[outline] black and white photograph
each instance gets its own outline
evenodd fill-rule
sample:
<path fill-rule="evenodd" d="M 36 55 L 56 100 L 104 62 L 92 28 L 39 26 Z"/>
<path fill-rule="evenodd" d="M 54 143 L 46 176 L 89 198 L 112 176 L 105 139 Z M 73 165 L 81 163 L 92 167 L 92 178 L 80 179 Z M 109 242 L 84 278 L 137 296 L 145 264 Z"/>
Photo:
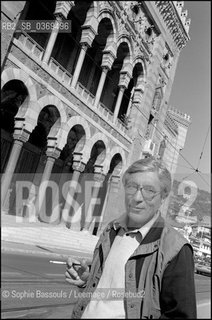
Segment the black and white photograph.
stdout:
<path fill-rule="evenodd" d="M 211 319 L 211 82 L 211 1 L 78 1 L 32 0 L 28 1 L 1 1 L 1 292 L 1 319 Z"/>

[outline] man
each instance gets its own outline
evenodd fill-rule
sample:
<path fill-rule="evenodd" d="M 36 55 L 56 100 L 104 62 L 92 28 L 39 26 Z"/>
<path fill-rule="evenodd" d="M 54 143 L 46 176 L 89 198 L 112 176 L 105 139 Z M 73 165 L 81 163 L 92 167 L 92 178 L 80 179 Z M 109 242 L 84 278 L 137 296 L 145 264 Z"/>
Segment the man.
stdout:
<path fill-rule="evenodd" d="M 69 283 L 84 287 L 84 297 L 77 302 L 73 312 L 72 318 L 105 318 L 122 319 L 126 318 L 143 319 L 159 318 L 163 319 L 180 318 L 196 318 L 196 308 L 194 278 L 194 265 L 192 248 L 185 238 L 178 233 L 175 229 L 168 225 L 162 217 L 159 209 L 171 190 L 171 175 L 164 165 L 153 157 L 149 157 L 135 162 L 128 168 L 123 177 L 123 182 L 125 189 L 125 197 L 126 213 L 118 219 L 111 221 L 100 237 L 94 252 L 91 268 L 86 265 L 85 261 L 81 261 L 81 265 L 75 265 L 80 262 L 70 258 L 67 263 L 66 279 Z M 98 298 L 97 292 L 104 294 L 102 298 Z"/>

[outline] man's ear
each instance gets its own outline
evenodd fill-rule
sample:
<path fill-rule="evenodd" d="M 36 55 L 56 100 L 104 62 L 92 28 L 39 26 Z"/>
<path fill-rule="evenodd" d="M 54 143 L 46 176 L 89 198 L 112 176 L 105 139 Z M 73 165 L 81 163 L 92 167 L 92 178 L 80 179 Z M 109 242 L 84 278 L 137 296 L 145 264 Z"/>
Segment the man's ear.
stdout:
<path fill-rule="evenodd" d="M 165 198 L 164 199 L 161 195 L 161 207 L 163 205 Z"/>
<path fill-rule="evenodd" d="M 168 195 L 168 193 L 166 189 L 163 189 L 161 193 L 161 198 L 163 202 L 164 202 Z"/>

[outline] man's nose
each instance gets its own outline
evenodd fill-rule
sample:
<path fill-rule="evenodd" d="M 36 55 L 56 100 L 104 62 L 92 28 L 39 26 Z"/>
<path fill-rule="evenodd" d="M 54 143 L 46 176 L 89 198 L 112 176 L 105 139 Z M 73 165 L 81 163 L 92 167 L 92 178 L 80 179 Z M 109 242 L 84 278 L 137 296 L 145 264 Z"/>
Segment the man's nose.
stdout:
<path fill-rule="evenodd" d="M 144 200 L 143 195 L 141 191 L 141 189 L 138 189 L 134 195 L 134 200 L 138 202 L 141 201 L 143 201 Z"/>

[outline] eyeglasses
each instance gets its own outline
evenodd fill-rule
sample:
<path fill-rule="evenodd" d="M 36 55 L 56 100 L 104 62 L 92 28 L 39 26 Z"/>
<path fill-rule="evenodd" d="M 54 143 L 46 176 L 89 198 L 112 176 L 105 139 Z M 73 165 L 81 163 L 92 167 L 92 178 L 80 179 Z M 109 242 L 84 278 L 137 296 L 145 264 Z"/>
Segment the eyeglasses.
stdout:
<path fill-rule="evenodd" d="M 141 186 L 134 184 L 129 184 L 125 186 L 125 190 L 127 194 L 132 195 L 133 195 L 139 190 L 142 194 L 143 198 L 146 200 L 152 200 L 156 195 L 160 193 L 160 191 L 155 191 L 152 187 L 148 186 L 139 187 Z"/>

